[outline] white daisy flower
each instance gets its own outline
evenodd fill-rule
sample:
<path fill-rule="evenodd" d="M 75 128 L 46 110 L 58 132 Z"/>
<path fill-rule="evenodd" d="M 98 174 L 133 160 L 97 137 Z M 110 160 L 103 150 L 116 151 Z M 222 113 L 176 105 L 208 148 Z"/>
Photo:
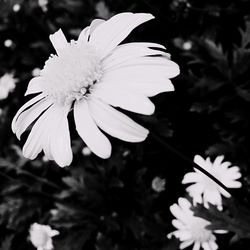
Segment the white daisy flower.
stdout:
<path fill-rule="evenodd" d="M 216 250 L 218 247 L 216 243 L 216 238 L 213 232 L 218 233 L 227 233 L 223 230 L 216 230 L 212 231 L 206 228 L 210 223 L 210 222 L 202 218 L 194 216 L 193 211 L 189 208 L 191 208 L 191 204 L 187 199 L 183 198 L 178 198 L 178 204 L 173 204 L 170 208 L 171 213 L 177 218 L 172 220 L 172 224 L 177 230 L 167 235 L 169 238 L 173 235 L 181 241 L 180 248 L 181 249 L 188 247 L 193 244 L 193 250 L 198 250 L 202 247 L 205 250 Z"/>
<path fill-rule="evenodd" d="M 82 154 L 85 156 L 87 156 L 91 155 L 92 152 L 91 151 L 88 147 L 84 147 L 82 150 Z"/>
<path fill-rule="evenodd" d="M 48 4 L 48 0 L 38 0 L 38 4 L 40 8 L 41 6 L 42 11 L 46 12 L 48 10 L 47 6 Z"/>
<path fill-rule="evenodd" d="M 4 42 L 4 46 L 8 48 L 12 46 L 13 45 L 13 41 L 10 39 L 6 39 Z"/>
<path fill-rule="evenodd" d="M 186 190 L 193 199 L 194 204 L 199 203 L 204 203 L 204 207 L 208 207 L 208 203 L 215 205 L 221 210 L 222 208 L 222 195 L 228 198 L 230 197 L 230 194 L 222 188 L 216 183 L 207 176 L 198 170 L 196 168 L 194 172 L 187 173 L 184 177 L 182 181 L 183 184 L 193 183 L 195 184 L 190 185 Z M 238 180 L 241 176 L 239 171 L 239 167 L 235 166 L 229 167 L 233 164 L 227 161 L 223 162 L 224 156 L 217 156 L 213 164 L 208 156 L 205 161 L 199 154 L 194 157 L 194 162 L 204 169 L 229 188 L 241 188 L 241 184 Z"/>
<path fill-rule="evenodd" d="M 19 12 L 21 8 L 21 5 L 19 4 L 14 4 L 13 7 L 12 7 L 14 12 Z"/>
<path fill-rule="evenodd" d="M 152 184 L 151 185 L 153 190 L 157 192 L 161 192 L 165 190 L 165 188 L 166 180 L 159 177 L 155 177 L 152 181 Z"/>
<path fill-rule="evenodd" d="M 77 41 L 68 43 L 61 29 L 49 37 L 58 55 L 52 55 L 46 62 L 39 76 L 32 79 L 29 84 L 26 95 L 40 93 L 24 105 L 17 113 L 12 122 L 12 129 L 19 139 L 22 133 L 36 120 L 33 127 L 23 148 L 23 153 L 26 158 L 34 159 L 42 150 L 49 159 L 54 160 L 62 167 L 70 164 L 72 160 L 72 154 L 67 116 L 72 108 L 77 132 L 93 153 L 102 158 L 108 158 L 111 154 L 111 146 L 110 142 L 101 130 L 112 136 L 128 142 L 142 142 L 147 136 L 149 131 L 132 120 L 113 107 L 119 107 L 126 110 L 147 115 L 154 114 L 154 105 L 148 98 L 162 92 L 175 90 L 169 78 L 179 75 L 179 66 L 169 59 L 169 54 L 159 49 L 165 49 L 162 45 L 151 43 L 128 43 L 119 45 L 135 27 L 153 18 L 151 14 L 120 13 L 107 21 L 97 19 L 82 31 Z"/>
<path fill-rule="evenodd" d="M 9 93 L 13 91 L 16 85 L 17 79 L 15 79 L 13 74 L 11 73 L 5 73 L 0 79 L 0 100 L 6 99 L 8 97 Z"/>
<path fill-rule="evenodd" d="M 52 238 L 53 237 L 59 234 L 60 233 L 56 230 L 52 230 L 50 226 L 46 225 L 42 225 L 37 223 L 33 223 L 35 224 L 32 224 L 29 231 L 30 235 L 30 240 L 33 245 L 38 249 L 36 250 L 51 250 L 53 249 Z"/>

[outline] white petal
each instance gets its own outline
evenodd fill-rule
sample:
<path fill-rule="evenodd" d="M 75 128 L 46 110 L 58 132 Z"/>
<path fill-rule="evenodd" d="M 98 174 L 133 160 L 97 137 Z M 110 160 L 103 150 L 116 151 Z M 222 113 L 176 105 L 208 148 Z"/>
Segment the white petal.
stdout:
<path fill-rule="evenodd" d="M 66 166 L 70 164 L 72 160 L 72 153 L 70 143 L 69 129 L 68 126 L 67 115 L 70 107 L 62 107 L 55 104 L 47 110 L 36 122 L 33 127 L 23 148 L 23 153 L 25 157 L 33 160 L 42 149 L 49 152 L 52 156 L 49 158 L 53 158 L 57 163 L 60 167 Z M 46 149 L 43 148 L 46 147 Z"/>
<path fill-rule="evenodd" d="M 218 155 L 213 163 L 213 165 L 217 167 L 220 166 L 224 158 L 224 156 L 222 155 L 219 156 Z"/>
<path fill-rule="evenodd" d="M 204 192 L 204 185 L 202 183 L 198 182 L 198 183 L 191 185 L 190 186 L 186 188 L 186 190 L 190 195 L 190 196 L 194 197 L 193 196 L 199 195 Z"/>
<path fill-rule="evenodd" d="M 49 36 L 50 40 L 58 55 L 60 55 L 60 52 L 66 47 L 68 43 L 66 39 L 64 34 L 60 28 L 58 31 L 53 34 Z"/>
<path fill-rule="evenodd" d="M 194 162 L 200 166 L 201 167 L 205 169 L 206 169 L 206 163 L 204 159 L 205 158 L 203 158 L 199 155 L 195 155 L 194 160 Z"/>
<path fill-rule="evenodd" d="M 173 220 L 172 221 L 172 225 L 178 229 L 184 229 L 186 226 L 179 220 L 175 219 Z"/>
<path fill-rule="evenodd" d="M 105 81 L 117 79 L 135 80 L 134 81 L 145 79 L 157 79 L 157 77 L 171 78 L 176 76 L 180 73 L 178 65 L 172 61 L 168 60 L 164 60 L 163 64 L 163 60 L 159 60 L 160 61 L 162 61 L 158 64 L 153 62 L 158 61 L 158 60 L 153 60 L 149 59 L 146 63 L 131 64 L 123 67 L 116 68 L 112 70 L 106 71 L 103 78 L 103 81 Z M 157 58 L 160 59 L 160 57 Z"/>
<path fill-rule="evenodd" d="M 202 242 L 202 248 L 205 250 L 213 250 L 209 247 L 211 246 L 207 243 L 209 242 Z"/>
<path fill-rule="evenodd" d="M 82 30 L 78 38 L 78 41 L 76 41 L 80 43 L 80 44 L 84 42 L 86 42 L 84 43 L 88 42 L 90 31 L 90 27 L 88 26 Z"/>
<path fill-rule="evenodd" d="M 100 128 L 112 136 L 128 142 L 140 142 L 146 139 L 149 131 L 135 122 L 127 116 L 116 110 L 107 104 L 106 104 L 95 98 L 91 98 L 89 101 L 89 106 L 91 111 L 91 115 L 92 115 L 95 121 Z"/>
<path fill-rule="evenodd" d="M 32 79 L 31 78 L 31 82 L 30 80 L 26 93 L 25 91 L 25 96 L 27 95 L 36 93 L 41 92 L 43 91 L 41 87 L 42 81 L 42 77 L 36 77 Z"/>
<path fill-rule="evenodd" d="M 232 182 L 227 182 L 226 186 L 229 188 L 238 188 L 242 187 L 242 184 L 238 181 L 230 181 Z"/>
<path fill-rule="evenodd" d="M 105 20 L 101 19 L 95 19 L 91 22 L 90 29 L 90 36 L 91 36 L 97 27 L 101 24 L 105 22 Z"/>
<path fill-rule="evenodd" d="M 90 37 L 90 42 L 96 49 L 100 51 L 102 59 L 109 54 L 111 50 L 112 50 L 129 35 L 130 32 L 139 25 L 155 17 L 150 14 L 145 14 L 141 13 L 137 14 L 129 13 L 122 13 L 114 16 L 112 18 L 98 26 L 94 31 Z"/>
<path fill-rule="evenodd" d="M 32 128 L 32 129 L 23 147 L 23 153 L 24 157 L 28 158 L 32 160 L 36 158 L 39 153 L 40 153 L 42 149 L 42 144 L 43 142 L 44 130 L 45 132 L 48 125 L 47 115 L 49 111 L 48 109 L 37 121 Z"/>
<path fill-rule="evenodd" d="M 164 70 L 168 72 L 168 78 L 172 78 L 178 75 L 179 73 L 179 66 L 174 62 L 163 56 L 153 56 L 155 57 L 149 56 L 145 56 L 141 57 L 131 57 L 131 58 L 112 66 L 113 67 L 108 67 L 109 65 L 106 66 L 106 68 L 104 67 L 105 72 L 110 72 L 123 68 L 140 69 L 139 67 L 142 66 L 146 68 L 144 69 L 151 67 L 151 68 L 156 67 L 161 68 L 159 67 L 163 67 Z"/>
<path fill-rule="evenodd" d="M 200 248 L 200 242 L 196 241 L 194 244 L 193 249 L 191 250 L 199 250 Z"/>
<path fill-rule="evenodd" d="M 23 111 L 27 109 L 31 106 L 37 102 L 38 102 L 45 97 L 44 94 L 40 94 L 30 100 L 26 103 L 19 109 L 17 113 L 14 117 L 12 121 L 11 128 L 12 126 L 12 130 L 15 134 L 16 130 L 16 122 L 19 116 Z"/>
<path fill-rule="evenodd" d="M 194 240 L 189 240 L 182 242 L 180 245 L 180 249 L 182 249 L 186 248 L 191 245 L 193 244 Z"/>
<path fill-rule="evenodd" d="M 179 231 L 175 233 L 175 236 L 179 238 L 181 242 L 182 241 L 186 241 L 191 239 L 192 237 L 192 235 L 190 231 L 188 230 L 179 230 Z"/>
<path fill-rule="evenodd" d="M 91 150 L 94 153 L 98 156 L 105 159 L 110 157 L 111 153 L 111 146 L 110 142 L 104 134 L 98 129 L 89 112 L 89 109 L 88 104 L 86 100 L 82 100 L 81 102 L 75 104 L 74 109 L 74 116 L 76 127 L 76 129 L 78 133 L 86 144 Z"/>
<path fill-rule="evenodd" d="M 41 115 L 41 113 L 47 109 L 48 107 L 52 105 L 52 101 L 46 98 L 35 104 L 30 108 L 22 112 L 18 118 L 17 118 L 15 126 L 16 126 L 16 130 L 15 132 L 18 139 L 20 139 L 21 134 L 25 131 L 32 122 Z"/>
<path fill-rule="evenodd" d="M 57 164 L 61 167 L 69 166 L 71 164 L 73 156 L 72 153 L 69 129 L 67 116 L 70 109 L 70 106 L 65 106 L 63 107 L 58 105 L 54 105 L 52 108 L 51 113 L 50 122 L 54 122 L 50 132 L 50 146 L 53 157 Z"/>
<path fill-rule="evenodd" d="M 126 43 L 128 44 L 123 44 L 116 47 L 112 53 L 106 57 L 103 61 L 103 66 L 105 71 L 118 67 L 127 62 L 133 59 L 147 56 L 158 55 L 164 55 L 165 59 L 169 59 L 170 55 L 160 50 L 157 50 L 149 48 L 150 44 L 146 43 Z M 162 48 L 161 45 L 155 44 L 155 46 Z"/>
<path fill-rule="evenodd" d="M 115 107 L 119 107 L 126 110 L 142 114 L 149 115 L 153 114 L 155 110 L 155 107 L 153 103 L 145 96 L 136 92 L 129 91 L 125 86 L 104 84 L 100 83 L 100 84 L 96 85 L 94 91 L 93 89 L 92 95 L 101 99 L 105 102 Z"/>
<path fill-rule="evenodd" d="M 180 208 L 177 204 L 174 204 L 170 206 L 170 210 L 173 215 L 178 219 L 183 222 L 187 222 L 188 218 L 187 219 L 187 214 L 181 209 Z"/>
<path fill-rule="evenodd" d="M 100 19 L 94 19 L 91 23 L 91 25 L 82 30 L 82 31 L 79 36 L 78 41 L 78 42 L 82 43 L 83 42 L 88 42 L 89 38 L 89 37 L 93 32 L 101 23 L 105 22 L 104 20 Z"/>
<path fill-rule="evenodd" d="M 51 238 L 52 237 L 53 237 L 60 234 L 59 231 L 55 230 L 51 230 L 49 234 Z"/>
<path fill-rule="evenodd" d="M 190 172 L 186 174 L 185 174 L 182 181 L 182 184 L 193 183 L 197 182 L 201 180 L 201 177 L 198 173 L 194 172 Z"/>
<path fill-rule="evenodd" d="M 191 209 L 190 211 L 191 205 L 191 204 L 187 199 L 183 198 L 179 198 L 178 201 L 179 205 L 183 211 L 184 210 L 185 212 L 189 212 L 187 213 L 191 212 L 192 215 Z"/>
<path fill-rule="evenodd" d="M 139 76 L 135 79 L 132 77 L 127 76 L 124 80 L 124 78 L 116 77 L 110 78 L 112 77 L 106 78 L 104 74 L 101 84 L 110 85 L 110 87 L 115 88 L 126 88 L 127 90 L 142 94 L 149 97 L 154 96 L 160 93 L 170 91 L 174 91 L 174 87 L 170 80 L 165 77 L 160 76 L 156 76 L 147 78 L 142 75 L 139 78 Z"/>
<path fill-rule="evenodd" d="M 217 250 L 218 249 L 218 245 L 215 243 L 215 241 L 210 240 L 209 243 L 211 250 Z"/>

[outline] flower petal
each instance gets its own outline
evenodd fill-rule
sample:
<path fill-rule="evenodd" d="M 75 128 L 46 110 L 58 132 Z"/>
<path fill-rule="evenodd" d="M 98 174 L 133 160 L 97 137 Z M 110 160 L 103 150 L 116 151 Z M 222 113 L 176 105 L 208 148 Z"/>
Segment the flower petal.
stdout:
<path fill-rule="evenodd" d="M 104 101 L 105 102 L 115 107 L 119 107 L 126 110 L 142 114 L 149 115 L 153 114 L 155 109 L 154 105 L 147 97 L 136 92 L 130 91 L 125 86 L 104 84 L 100 83 L 100 84 L 96 85 L 94 90 L 92 93 L 93 96 L 98 97 Z"/>
<path fill-rule="evenodd" d="M 158 44 L 150 43 L 126 43 L 128 44 L 123 44 L 118 46 L 113 50 L 111 54 L 106 57 L 103 61 L 104 69 L 105 71 L 114 68 L 112 67 L 117 67 L 126 62 L 130 60 L 135 58 L 156 55 L 161 55 L 169 59 L 170 58 L 169 54 L 160 50 L 152 49 L 148 46 L 160 48 L 164 48 L 164 46 Z"/>
<path fill-rule="evenodd" d="M 58 55 L 60 55 L 60 52 L 66 47 L 68 43 L 66 39 L 64 34 L 60 28 L 58 31 L 53 34 L 49 36 L 49 38 L 52 44 Z"/>
<path fill-rule="evenodd" d="M 13 119 L 12 122 L 11 126 L 12 128 L 13 133 L 17 132 L 16 131 L 16 122 L 18 118 L 22 112 L 29 108 L 37 102 L 41 101 L 45 96 L 42 93 L 38 95 L 30 100 L 21 107 L 16 114 Z"/>
<path fill-rule="evenodd" d="M 52 101 L 46 98 L 35 104 L 30 108 L 21 113 L 19 117 L 17 118 L 15 126 L 16 126 L 16 130 L 15 132 L 18 139 L 20 140 L 20 137 L 22 134 L 35 119 L 40 116 L 42 112 L 46 110 L 48 107 L 52 105 Z"/>
<path fill-rule="evenodd" d="M 69 166 L 71 164 L 73 156 L 72 153 L 69 129 L 67 116 L 70 109 L 70 106 L 65 106 L 63 107 L 59 105 L 54 105 L 53 110 L 53 112 L 51 109 L 51 116 L 50 118 L 53 123 L 50 133 L 51 140 L 50 141 L 51 152 L 56 163 L 61 167 Z"/>
<path fill-rule="evenodd" d="M 30 80 L 26 93 L 25 91 L 25 96 L 28 95 L 36 93 L 41 92 L 43 91 L 41 87 L 42 77 L 36 77 L 32 79 L 31 78 L 31 82 Z"/>
<path fill-rule="evenodd" d="M 67 117 L 68 112 L 70 108 L 66 106 L 64 107 L 54 104 L 40 117 L 34 125 L 23 148 L 23 154 L 26 158 L 33 159 L 40 153 L 42 149 L 49 152 L 51 158 L 55 160 L 58 165 L 62 167 L 66 166 L 70 164 L 72 160 L 72 154 L 70 142 L 70 138 Z"/>
<path fill-rule="evenodd" d="M 153 57 L 148 57 L 143 58 L 140 58 L 135 60 L 135 61 L 130 63 L 130 65 L 125 65 L 122 67 L 115 68 L 111 70 L 105 72 L 103 79 L 103 80 L 124 79 L 128 80 L 130 79 L 136 81 L 136 80 L 149 79 L 157 79 L 157 77 L 172 78 L 176 76 L 180 73 L 178 65 L 172 61 L 161 57 L 155 57 L 153 60 Z"/>
<path fill-rule="evenodd" d="M 102 102 L 96 98 L 90 98 L 89 101 L 89 107 L 92 115 L 95 121 L 100 128 L 112 136 L 128 142 L 140 142 L 146 139 L 149 131 L 135 122 L 127 116 L 116 110 L 107 104 Z"/>
<path fill-rule="evenodd" d="M 28 158 L 32 160 L 36 158 L 38 154 L 42 151 L 42 143 L 43 139 L 44 131 L 46 131 L 47 125 L 47 114 L 49 111 L 48 109 L 37 121 L 32 128 L 30 133 L 23 147 L 23 153 L 24 157 Z"/>
<path fill-rule="evenodd" d="M 82 139 L 91 150 L 94 153 L 98 156 L 105 159 L 110 157 L 111 153 L 111 146 L 110 142 L 107 138 L 98 128 L 90 114 L 89 108 L 88 104 L 86 100 L 82 100 L 81 102 L 77 102 L 74 107 L 74 116 L 76 127 L 76 129 L 78 133 L 81 137 Z"/>
<path fill-rule="evenodd" d="M 147 14 L 141 13 L 137 14 L 129 13 L 122 13 L 114 16 L 107 21 L 98 26 L 90 37 L 90 42 L 96 49 L 100 51 L 102 59 L 122 41 L 127 37 L 132 30 L 141 24 L 154 18 L 151 14 Z"/>
<path fill-rule="evenodd" d="M 197 182 L 201 180 L 201 178 L 200 174 L 199 174 L 195 172 L 190 172 L 186 174 L 185 174 L 182 181 L 182 184 L 193 183 Z"/>
<path fill-rule="evenodd" d="M 186 248 L 191 245 L 193 244 L 194 240 L 187 240 L 183 242 L 180 244 L 180 249 L 182 249 Z"/>
<path fill-rule="evenodd" d="M 205 159 L 204 159 L 199 155 L 195 155 L 194 160 L 194 162 L 200 166 L 201 167 L 205 169 L 208 167 L 206 167 L 206 163 Z"/>
<path fill-rule="evenodd" d="M 91 22 L 90 26 L 88 26 L 84 29 L 82 31 L 79 36 L 78 41 L 78 42 L 82 43 L 80 42 L 88 42 L 89 38 L 89 37 L 93 32 L 101 23 L 105 22 L 104 20 L 100 19 L 95 19 Z"/>

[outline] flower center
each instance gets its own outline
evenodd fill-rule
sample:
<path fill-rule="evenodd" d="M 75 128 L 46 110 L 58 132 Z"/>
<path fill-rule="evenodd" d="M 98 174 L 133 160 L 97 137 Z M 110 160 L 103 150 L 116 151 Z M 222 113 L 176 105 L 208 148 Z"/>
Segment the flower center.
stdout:
<path fill-rule="evenodd" d="M 73 40 L 66 48 L 61 51 L 60 55 L 53 55 L 45 62 L 45 66 L 41 72 L 41 77 L 43 77 L 43 92 L 55 101 L 55 102 L 68 105 L 69 104 L 76 100 L 80 100 L 90 92 L 91 86 L 99 81 L 102 75 L 102 69 L 100 61 L 95 50 L 87 43 L 83 44 L 78 44 Z"/>
<path fill-rule="evenodd" d="M 190 228 L 192 235 L 195 240 L 195 241 L 204 242 L 208 241 L 212 236 L 212 235 L 211 231 L 205 228 L 205 227 L 209 225 L 209 222 L 206 221 L 201 218 L 193 218 L 193 222 L 191 224 Z"/>

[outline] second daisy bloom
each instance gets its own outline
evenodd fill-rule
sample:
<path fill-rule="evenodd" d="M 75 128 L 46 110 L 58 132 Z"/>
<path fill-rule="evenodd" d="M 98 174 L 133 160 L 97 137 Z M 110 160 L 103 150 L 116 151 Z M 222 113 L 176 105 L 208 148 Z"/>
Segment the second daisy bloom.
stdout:
<path fill-rule="evenodd" d="M 194 183 L 186 189 L 189 194 L 193 199 L 194 203 L 204 203 L 205 206 L 208 207 L 208 203 L 214 204 L 220 209 L 222 209 L 222 195 L 228 198 L 230 197 L 230 194 L 222 188 L 216 183 L 207 176 L 199 171 L 195 169 L 195 172 L 187 173 L 184 177 L 182 181 L 183 184 L 187 184 Z M 237 188 L 241 187 L 241 183 L 238 180 L 241 176 L 239 169 L 240 168 L 236 166 L 232 166 L 231 162 L 225 161 L 223 162 L 225 156 L 217 156 L 213 163 L 208 156 L 205 160 L 197 154 L 194 158 L 194 162 L 207 171 L 211 174 L 221 182 L 228 188 Z"/>

